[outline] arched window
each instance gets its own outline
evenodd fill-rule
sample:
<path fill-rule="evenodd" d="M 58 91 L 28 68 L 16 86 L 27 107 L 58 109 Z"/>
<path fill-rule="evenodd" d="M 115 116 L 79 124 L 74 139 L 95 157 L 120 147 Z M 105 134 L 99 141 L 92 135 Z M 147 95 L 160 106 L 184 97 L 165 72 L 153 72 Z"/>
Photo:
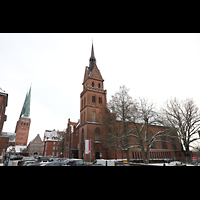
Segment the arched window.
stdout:
<path fill-rule="evenodd" d="M 92 87 L 94 87 L 94 82 L 92 82 Z"/>
<path fill-rule="evenodd" d="M 100 141 L 100 128 L 97 127 L 95 130 L 95 141 Z"/>

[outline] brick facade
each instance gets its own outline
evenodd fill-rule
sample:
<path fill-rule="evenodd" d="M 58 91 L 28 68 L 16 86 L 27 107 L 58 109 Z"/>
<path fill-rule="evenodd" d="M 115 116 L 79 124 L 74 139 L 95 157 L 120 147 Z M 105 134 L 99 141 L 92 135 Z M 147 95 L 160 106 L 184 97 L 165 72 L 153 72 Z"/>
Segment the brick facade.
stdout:
<path fill-rule="evenodd" d="M 59 143 L 59 138 L 58 134 L 56 130 L 45 130 L 43 142 L 43 156 L 54 156 L 59 157 L 59 151 L 58 147 Z"/>
<path fill-rule="evenodd" d="M 17 122 L 15 131 L 16 135 L 15 141 L 15 145 L 22 145 L 26 146 L 27 144 L 27 143 L 29 132 L 31 121 L 31 119 L 26 117 L 21 117 Z"/>
<path fill-rule="evenodd" d="M 8 145 L 9 141 L 9 137 L 0 137 L 0 154 L 1 156 L 3 151 L 6 152 Z M 5 154 L 2 158 L 1 160 L 0 158 L 0 163 L 3 162 L 4 162 L 5 158 Z"/>
<path fill-rule="evenodd" d="M 43 155 L 43 143 L 41 139 L 39 134 L 37 134 L 37 136 L 31 141 L 27 147 L 29 154 L 29 156 L 32 156 L 36 155 L 41 156 Z"/>
<path fill-rule="evenodd" d="M 1 135 L 4 123 L 7 119 L 7 116 L 5 114 L 6 109 L 8 100 L 8 94 L 6 94 L 0 87 L 0 137 Z"/>
<path fill-rule="evenodd" d="M 93 160 L 97 157 L 101 158 L 100 157 L 100 151 L 103 154 L 106 154 L 103 145 L 101 144 L 101 140 L 100 136 L 103 131 L 103 108 L 107 107 L 107 92 L 104 88 L 103 79 L 99 70 L 96 64 L 91 69 L 86 67 L 85 72 L 83 84 L 83 90 L 80 96 L 80 116 L 79 139 L 79 158 L 84 158 L 86 161 Z M 85 140 L 91 140 L 91 155 L 85 153 Z M 102 158 L 105 156 L 102 154 Z"/>
<path fill-rule="evenodd" d="M 64 142 L 67 143 L 63 146 L 66 146 L 66 150 L 64 151 L 65 153 L 64 152 L 64 157 L 71 158 L 78 158 L 78 154 L 79 148 L 78 150 L 79 140 L 79 124 L 81 123 L 77 122 L 78 123 L 74 122 L 71 122 L 69 117 L 66 131 L 66 137 Z"/>

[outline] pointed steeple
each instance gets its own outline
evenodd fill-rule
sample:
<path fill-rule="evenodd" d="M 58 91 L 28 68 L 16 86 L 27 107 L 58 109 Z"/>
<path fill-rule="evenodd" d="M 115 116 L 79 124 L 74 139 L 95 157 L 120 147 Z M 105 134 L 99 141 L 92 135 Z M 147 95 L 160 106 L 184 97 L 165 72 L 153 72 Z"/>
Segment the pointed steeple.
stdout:
<path fill-rule="evenodd" d="M 93 69 L 96 64 L 96 59 L 94 55 L 94 52 L 93 41 L 92 44 L 91 56 L 89 60 L 89 69 L 88 67 L 89 71 L 89 75 L 91 73 Z"/>
<path fill-rule="evenodd" d="M 19 118 L 24 117 L 29 117 L 30 115 L 30 104 L 31 92 L 31 88 L 30 86 L 29 92 L 27 92 L 24 103 L 22 108 L 21 113 Z"/>
<path fill-rule="evenodd" d="M 91 54 L 91 58 L 95 58 L 94 54 L 93 41 L 92 43 L 92 47 Z"/>

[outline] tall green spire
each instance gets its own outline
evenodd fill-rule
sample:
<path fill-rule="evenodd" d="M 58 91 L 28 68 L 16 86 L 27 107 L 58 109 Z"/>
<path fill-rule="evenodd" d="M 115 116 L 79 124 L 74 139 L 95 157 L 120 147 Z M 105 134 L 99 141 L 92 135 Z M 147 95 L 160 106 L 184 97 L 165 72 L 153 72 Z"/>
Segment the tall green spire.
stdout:
<path fill-rule="evenodd" d="M 21 113 L 19 118 L 22 117 L 29 117 L 30 115 L 30 104 L 31 92 L 31 88 L 30 86 L 29 92 L 27 92 L 24 103 L 22 108 Z"/>

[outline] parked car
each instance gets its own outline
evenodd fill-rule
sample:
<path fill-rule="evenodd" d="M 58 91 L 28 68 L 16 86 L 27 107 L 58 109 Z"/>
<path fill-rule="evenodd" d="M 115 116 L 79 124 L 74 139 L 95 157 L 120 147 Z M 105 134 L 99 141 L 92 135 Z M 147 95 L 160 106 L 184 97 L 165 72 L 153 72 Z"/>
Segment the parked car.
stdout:
<path fill-rule="evenodd" d="M 26 166 L 41 166 L 41 164 L 45 164 L 43 162 L 41 163 L 36 161 L 36 162 L 31 163 L 27 163 Z M 46 161 L 45 163 L 47 163 Z"/>
<path fill-rule="evenodd" d="M 38 162 L 48 162 L 49 161 L 49 157 L 41 156 L 40 155 L 37 159 Z"/>
<path fill-rule="evenodd" d="M 49 160 L 49 162 L 59 161 L 59 158 L 55 157 L 50 157 Z"/>
<path fill-rule="evenodd" d="M 89 166 L 105 166 L 101 164 L 88 164 L 90 165 L 86 165 Z"/>
<path fill-rule="evenodd" d="M 165 166 L 185 166 L 187 165 L 179 161 L 173 161 L 171 162 L 167 165 Z"/>
<path fill-rule="evenodd" d="M 33 160 L 30 161 L 30 160 L 26 161 L 25 161 L 23 165 L 24 166 L 28 166 L 30 164 L 39 163 L 37 161 Z"/>
<path fill-rule="evenodd" d="M 121 164 L 116 164 L 116 166 L 130 166 L 130 164 L 124 163 L 119 163 Z"/>
<path fill-rule="evenodd" d="M 119 161 L 118 162 L 120 161 L 116 160 L 109 160 L 101 159 L 97 159 L 92 163 L 95 164 L 100 164 L 104 166 L 115 166 L 115 162 Z"/>
<path fill-rule="evenodd" d="M 67 163 L 62 161 L 56 161 L 54 162 L 50 162 L 41 164 L 40 166 L 67 166 Z"/>
<path fill-rule="evenodd" d="M 37 160 L 22 160 L 18 161 L 18 166 L 25 166 L 25 163 L 28 162 L 35 162 Z"/>
<path fill-rule="evenodd" d="M 73 166 L 82 166 L 87 165 L 83 159 L 70 159 L 67 163 L 68 165 Z"/>
<path fill-rule="evenodd" d="M 10 160 L 21 160 L 23 157 L 19 155 L 11 155 L 10 158 Z"/>

